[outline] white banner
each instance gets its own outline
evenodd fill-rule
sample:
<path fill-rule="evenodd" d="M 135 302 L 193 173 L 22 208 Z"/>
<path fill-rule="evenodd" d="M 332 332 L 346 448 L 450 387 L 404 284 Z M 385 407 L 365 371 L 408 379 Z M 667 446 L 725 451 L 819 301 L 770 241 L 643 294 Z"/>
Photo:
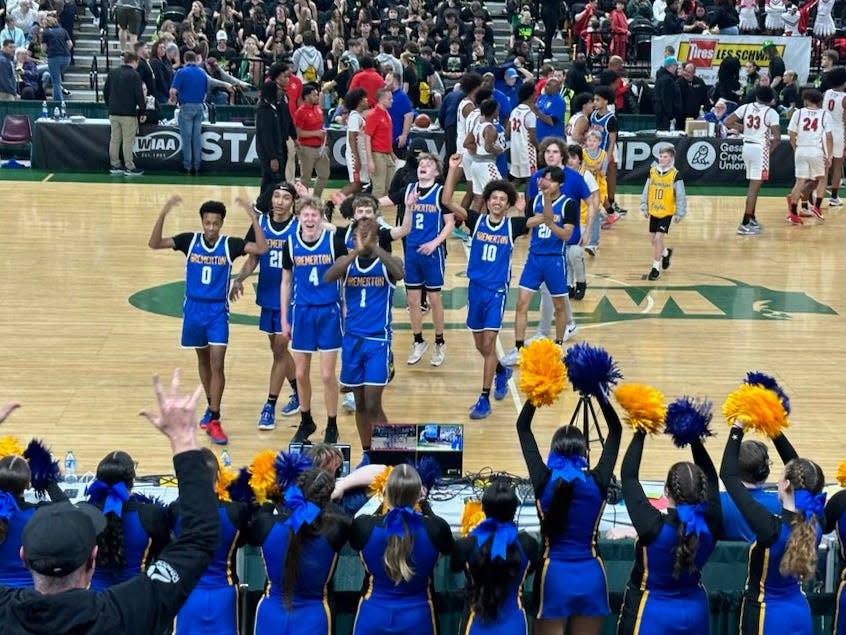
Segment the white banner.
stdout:
<path fill-rule="evenodd" d="M 769 58 L 761 48 L 763 41 L 770 40 L 775 44 L 779 56 L 783 58 L 786 70 L 796 71 L 799 85 L 807 83 L 810 68 L 811 46 L 811 37 L 777 37 L 742 35 L 702 35 L 680 34 L 653 37 L 651 45 L 651 66 L 652 78 L 663 64 L 665 46 L 672 46 L 676 52 L 675 56 L 680 64 L 691 63 L 696 66 L 696 74 L 709 85 L 716 83 L 718 69 L 722 61 L 729 56 L 738 57 L 742 66 L 749 61 L 757 63 L 765 74 L 769 65 Z M 741 68 L 741 86 L 744 84 L 743 72 Z"/>

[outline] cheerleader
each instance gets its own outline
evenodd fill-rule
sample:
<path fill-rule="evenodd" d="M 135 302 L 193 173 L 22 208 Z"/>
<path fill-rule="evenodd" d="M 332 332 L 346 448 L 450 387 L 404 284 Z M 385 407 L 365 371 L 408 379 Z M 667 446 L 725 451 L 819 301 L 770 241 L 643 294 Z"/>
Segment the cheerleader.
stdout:
<path fill-rule="evenodd" d="M 264 506 L 252 523 L 250 542 L 260 547 L 269 583 L 264 596 L 257 607 L 255 635 L 331 634 L 330 584 L 338 559 L 338 555 L 348 538 L 350 522 L 347 516 L 330 502 L 335 483 L 334 476 L 321 468 L 311 468 L 304 471 L 284 493 L 284 503 L 278 512 L 271 506 Z"/>
<path fill-rule="evenodd" d="M 583 635 L 598 634 L 605 618 L 610 612 L 605 570 L 596 548 L 597 533 L 619 448 L 622 428 L 616 413 L 605 395 L 600 393 L 597 398 L 608 427 L 608 435 L 599 460 L 594 469 L 588 469 L 586 440 L 581 430 L 574 426 L 563 426 L 554 431 L 548 459 L 545 464 L 530 427 L 536 408 L 527 400 L 517 421 L 518 435 L 535 494 L 543 541 L 541 573 L 534 578 L 534 596 L 538 604 L 534 632 L 540 635 L 565 633 L 568 623 L 572 632 Z"/>
<path fill-rule="evenodd" d="M 249 509 L 245 504 L 220 500 L 218 507 L 221 533 L 219 542 L 211 562 L 175 618 L 174 635 L 238 635 L 238 586 L 235 574 L 235 551 L 246 543 L 246 532 L 249 520 Z M 226 492 L 222 487 L 223 479 L 217 457 L 208 447 L 201 450 L 207 467 L 212 474 L 219 498 L 226 498 Z M 178 500 L 171 505 L 170 510 L 174 533 L 178 537 L 181 533 L 180 506 Z"/>
<path fill-rule="evenodd" d="M 405 463 L 392 468 L 385 487 L 385 505 L 388 510 L 386 514 L 358 516 L 353 522 L 349 541 L 352 548 L 359 552 L 366 574 L 364 590 L 358 609 L 352 635 L 373 635 L 402 633 L 406 635 L 433 635 L 437 630 L 437 617 L 433 603 L 432 576 L 440 554 L 449 554 L 453 547 L 453 537 L 449 526 L 443 519 L 436 516 L 424 516 L 415 509 L 422 495 L 422 482 L 416 470 Z"/>
<path fill-rule="evenodd" d="M 831 497 L 825 507 L 825 526 L 822 533 L 827 533 L 836 530 L 840 547 L 840 559 L 842 563 L 846 558 L 846 489 L 842 489 Z M 841 571 L 841 582 L 838 589 L 834 621 L 834 635 L 846 635 L 846 608 L 843 601 L 846 597 L 846 568 Z M 841 487 L 846 487 L 846 462 L 842 462 L 838 468 L 837 477 Z"/>
<path fill-rule="evenodd" d="M 739 11 L 739 30 L 746 33 L 757 31 L 758 27 L 757 10 L 758 4 L 757 0 L 737 0 L 737 4 Z"/>
<path fill-rule="evenodd" d="M 26 503 L 23 498 L 24 492 L 29 486 L 31 475 L 30 468 L 26 460 L 19 456 L 7 456 L 0 459 L 0 583 L 6 586 L 18 588 L 34 586 L 31 574 L 19 556 L 22 540 L 23 529 L 36 510 L 36 506 Z"/>
<path fill-rule="evenodd" d="M 765 0 L 765 28 L 768 34 L 774 35 L 780 32 L 784 29 L 783 16 L 786 10 L 786 4 L 784 0 Z"/>
<path fill-rule="evenodd" d="M 831 14 L 834 6 L 835 0 L 819 0 L 816 5 L 816 17 L 813 28 L 814 35 L 822 39 L 826 39 L 832 36 L 835 32 L 835 25 Z"/>
<path fill-rule="evenodd" d="M 747 581 L 742 604 L 740 635 L 810 635 L 814 632 L 809 605 L 800 585 L 815 574 L 817 562 L 817 548 L 820 543 L 824 497 L 821 493 L 824 482 L 823 474 L 818 465 L 808 459 L 794 458 L 787 463 L 777 486 L 782 509 L 777 516 L 755 500 L 741 481 L 738 457 L 744 434 L 742 424 L 736 421 L 733 425 L 724 452 L 720 475 L 727 491 L 754 533 L 755 541 L 750 549 Z"/>
<path fill-rule="evenodd" d="M 131 493 L 135 476 L 135 463 L 130 455 L 121 451 L 114 451 L 105 456 L 98 465 L 95 478 L 85 491 L 89 502 L 102 510 L 107 520 L 106 528 L 97 538 L 98 549 L 95 569 L 90 588 L 100 591 L 127 580 L 145 570 L 148 562 L 153 562 L 161 551 L 170 542 L 170 527 L 166 509 L 159 505 L 148 502 L 144 498 Z"/>
<path fill-rule="evenodd" d="M 486 517 L 467 537 L 457 541 L 450 561 L 453 572 L 464 571 L 467 581 L 467 601 L 459 632 L 463 635 L 508 635 L 528 632 L 526 614 L 521 601 L 522 585 L 527 575 L 533 571 L 538 555 L 538 543 L 525 532 L 519 532 L 514 522 L 518 501 L 514 488 L 504 480 L 496 480 L 488 486 L 481 497 L 482 509 Z"/>
<path fill-rule="evenodd" d="M 701 441 L 697 438 L 690 443 L 694 462 L 678 462 L 669 469 L 665 485 L 668 512 L 664 515 L 650 504 L 639 481 L 638 475 L 646 432 L 637 429 L 621 466 L 622 487 L 625 503 L 638 537 L 635 548 L 635 562 L 624 596 L 616 635 L 708 635 L 708 596 L 701 583 L 701 571 L 713 551 L 721 529 L 719 486 L 716 470 Z"/>

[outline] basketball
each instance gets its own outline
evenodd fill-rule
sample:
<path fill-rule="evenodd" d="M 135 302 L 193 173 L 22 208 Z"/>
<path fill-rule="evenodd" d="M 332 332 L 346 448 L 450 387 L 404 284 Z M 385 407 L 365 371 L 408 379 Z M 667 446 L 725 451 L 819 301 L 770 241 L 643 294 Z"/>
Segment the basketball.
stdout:
<path fill-rule="evenodd" d="M 414 126 L 418 128 L 429 128 L 432 122 L 430 117 L 426 113 L 421 113 L 415 118 L 414 122 Z"/>

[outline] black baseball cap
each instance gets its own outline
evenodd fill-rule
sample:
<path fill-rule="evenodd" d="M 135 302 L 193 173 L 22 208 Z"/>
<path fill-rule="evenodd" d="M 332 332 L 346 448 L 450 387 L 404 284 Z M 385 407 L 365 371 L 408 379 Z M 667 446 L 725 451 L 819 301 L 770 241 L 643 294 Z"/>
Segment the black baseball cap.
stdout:
<path fill-rule="evenodd" d="M 68 502 L 62 502 L 44 506 L 38 509 L 23 529 L 22 544 L 27 565 L 35 572 L 52 577 L 63 577 L 75 571 L 86 562 L 97 542 L 97 537 L 105 528 L 106 520 L 101 510 L 87 503 L 75 505 Z"/>

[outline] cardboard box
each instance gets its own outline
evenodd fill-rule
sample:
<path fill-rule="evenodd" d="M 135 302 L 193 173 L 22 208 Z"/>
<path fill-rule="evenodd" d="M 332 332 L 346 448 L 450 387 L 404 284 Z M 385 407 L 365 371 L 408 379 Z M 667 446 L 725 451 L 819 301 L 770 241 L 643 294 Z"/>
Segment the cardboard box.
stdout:
<path fill-rule="evenodd" d="M 707 137 L 710 133 L 710 125 L 708 121 L 688 120 L 685 124 L 685 134 L 690 137 Z"/>

